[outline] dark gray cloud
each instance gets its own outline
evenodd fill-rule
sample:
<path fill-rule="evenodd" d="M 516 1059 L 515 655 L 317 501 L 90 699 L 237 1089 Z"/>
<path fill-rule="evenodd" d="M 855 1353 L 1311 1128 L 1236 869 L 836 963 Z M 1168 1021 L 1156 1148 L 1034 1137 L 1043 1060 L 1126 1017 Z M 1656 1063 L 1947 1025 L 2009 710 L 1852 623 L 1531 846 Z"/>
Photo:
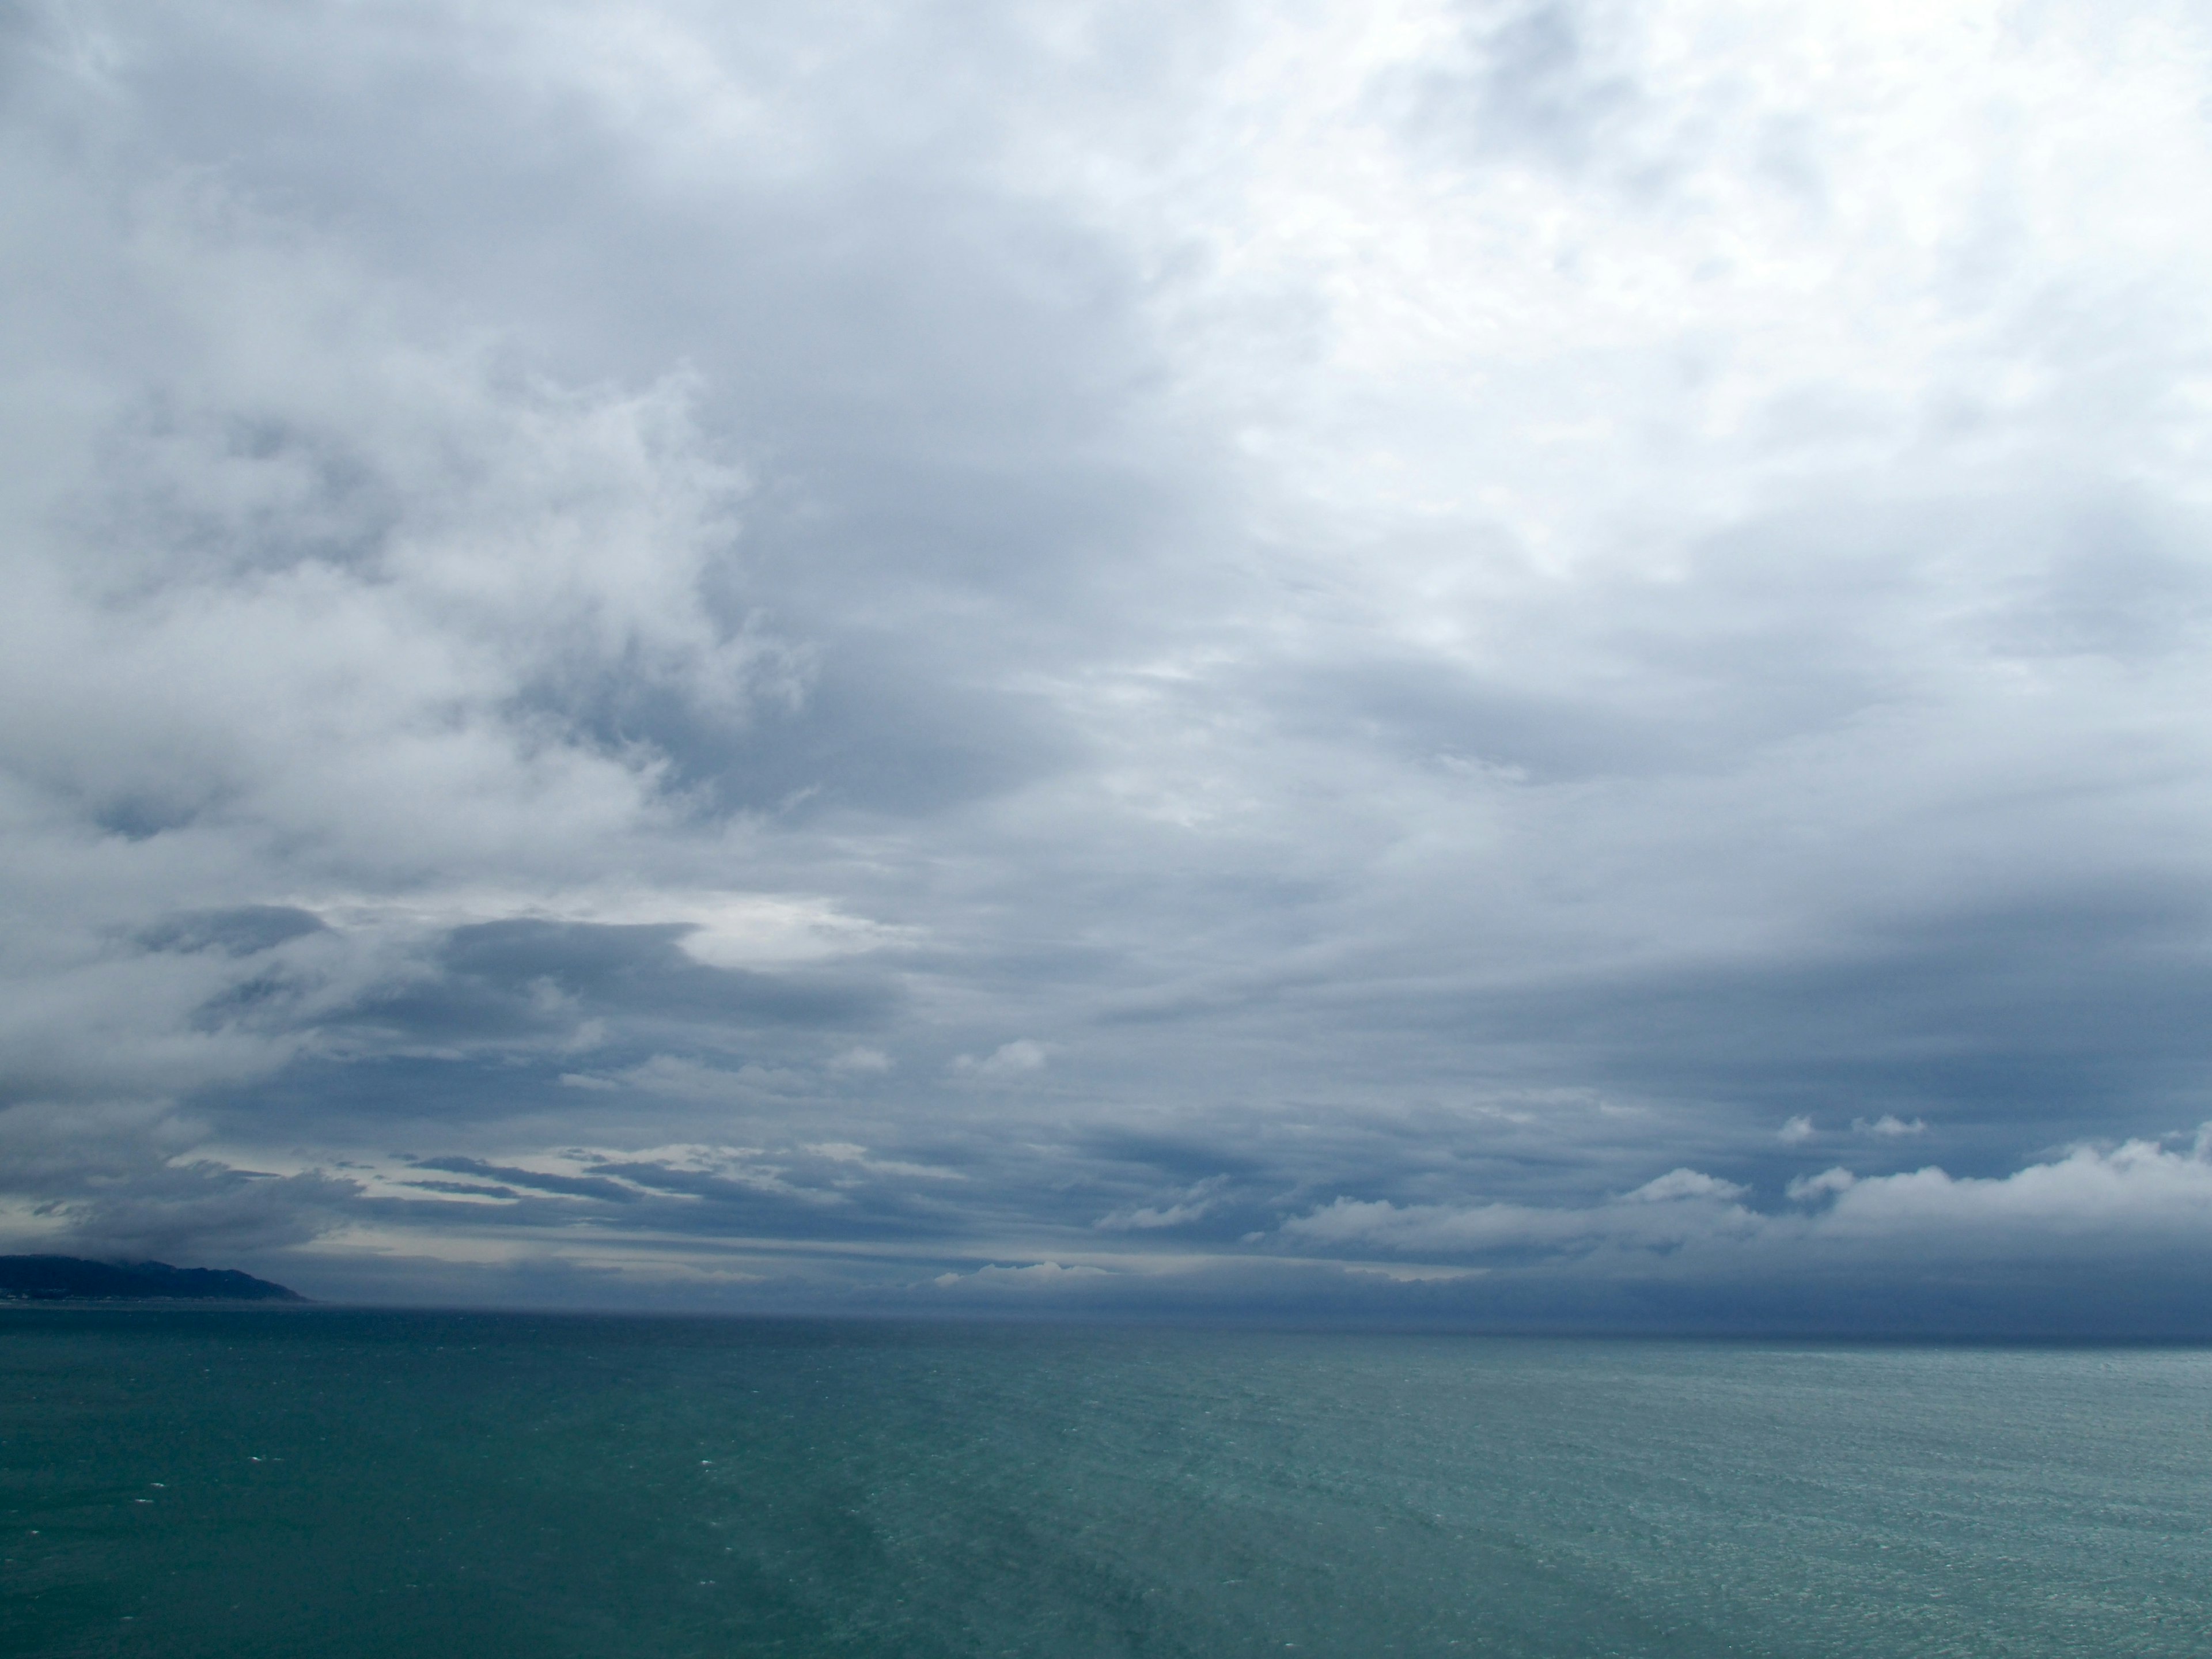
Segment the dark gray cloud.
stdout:
<path fill-rule="evenodd" d="M 0 31 L 0 1229 L 26 1242 L 253 1267 L 312 1292 L 410 1298 L 1571 1323 L 2179 1328 L 2205 1251 L 2206 684 L 2212 544 L 2198 481 L 2205 441 L 2201 28 L 2145 15 L 2119 58 L 2087 10 L 1958 27 L 1826 6 L 1760 20 L 1602 6 L 734 8 L 29 5 Z"/>
<path fill-rule="evenodd" d="M 371 1006 L 365 1017 L 392 1019 L 411 1036 L 453 1020 L 461 1030 L 480 1030 L 494 1036 L 544 1028 L 546 1004 L 557 1000 L 562 1019 L 621 1017 L 643 1024 L 706 1025 L 740 1030 L 762 1024 L 855 1025 L 880 1018 L 889 995 L 884 987 L 852 972 L 834 975 L 771 975 L 701 963 L 684 953 L 680 943 L 696 929 L 685 923 L 612 926 L 516 920 L 454 928 L 441 943 L 434 957 L 438 976 L 419 990 Z"/>
<path fill-rule="evenodd" d="M 293 907 L 276 905 L 249 905 L 215 910 L 182 913 L 162 918 L 139 933 L 139 940 L 151 950 L 173 951 L 217 951 L 232 957 L 252 956 L 301 937 L 325 930 L 324 922 L 311 912 Z"/>

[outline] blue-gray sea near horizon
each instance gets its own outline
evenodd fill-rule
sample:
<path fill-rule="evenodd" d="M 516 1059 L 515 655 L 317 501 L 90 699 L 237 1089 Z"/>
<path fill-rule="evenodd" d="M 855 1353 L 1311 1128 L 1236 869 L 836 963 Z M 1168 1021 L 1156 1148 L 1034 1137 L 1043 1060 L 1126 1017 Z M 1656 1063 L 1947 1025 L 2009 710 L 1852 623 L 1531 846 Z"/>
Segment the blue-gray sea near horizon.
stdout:
<path fill-rule="evenodd" d="M 0 1316 L 0 1649 L 13 1656 L 855 1656 L 1363 1655 L 1623 1656 L 2200 1656 L 2212 1651 L 2212 1351 L 2197 1347 L 2058 1347 L 1307 1334 L 380 1312 L 21 1309 Z"/>

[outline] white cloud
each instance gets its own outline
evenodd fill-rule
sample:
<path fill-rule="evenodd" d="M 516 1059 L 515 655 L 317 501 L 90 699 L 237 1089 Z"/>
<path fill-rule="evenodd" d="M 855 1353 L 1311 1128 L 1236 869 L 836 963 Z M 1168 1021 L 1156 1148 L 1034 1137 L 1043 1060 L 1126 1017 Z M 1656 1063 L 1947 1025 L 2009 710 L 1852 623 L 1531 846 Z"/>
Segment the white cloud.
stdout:
<path fill-rule="evenodd" d="M 2033 1249 L 2057 1236 L 2115 1240 L 2167 1238 L 2212 1247 L 2212 1164 L 2202 1137 L 2191 1151 L 2175 1151 L 2148 1140 L 2130 1140 L 2108 1151 L 2083 1146 L 2055 1161 L 2029 1165 L 2005 1177 L 1955 1178 L 1937 1168 L 1859 1180 L 1843 1190 L 1817 1224 L 1820 1236 L 1863 1239 L 1906 1238 L 1933 1233 L 1977 1243 Z"/>
<path fill-rule="evenodd" d="M 1839 1167 L 1833 1167 L 1818 1174 L 1793 1177 L 1786 1186 L 1786 1196 L 1794 1202 L 1816 1202 L 1826 1195 L 1847 1191 L 1858 1179 L 1850 1170 Z"/>
<path fill-rule="evenodd" d="M 1642 1252 L 1693 1247 L 1709 1265 L 1781 1272 L 1830 1260 L 1905 1259 L 1931 1250 L 1967 1258 L 2038 1255 L 2063 1244 L 2135 1249 L 2179 1245 L 2212 1254 L 2212 1146 L 2203 1138 L 2183 1152 L 2138 1139 L 2106 1151 L 2087 1146 L 2001 1177 L 1954 1177 L 1937 1167 L 1863 1179 L 1840 1167 L 1791 1181 L 1786 1195 L 1814 1212 L 1765 1214 L 1743 1206 L 1744 1188 L 1680 1169 L 1622 1197 L 1586 1207 L 1409 1206 L 1343 1199 L 1282 1224 L 1280 1237 L 1298 1243 L 1443 1255 L 1534 1249 L 1553 1253 Z"/>
<path fill-rule="evenodd" d="M 673 1099 L 704 1103 L 740 1103 L 756 1100 L 763 1095 L 779 1096 L 811 1091 L 813 1080 L 797 1071 L 748 1064 L 733 1068 L 719 1066 L 676 1055 L 660 1054 L 580 1086 L 617 1086 L 636 1090 Z"/>
<path fill-rule="evenodd" d="M 875 1175 L 935 1181 L 961 1181 L 969 1178 L 957 1170 L 907 1161 L 872 1157 L 868 1148 L 855 1143 L 811 1143 L 799 1149 L 806 1152 Z"/>
<path fill-rule="evenodd" d="M 1220 1206 L 1229 1179 L 1226 1176 L 1214 1176 L 1193 1184 L 1164 1204 L 1125 1206 L 1100 1218 L 1093 1225 L 1103 1231 L 1152 1231 L 1180 1226 L 1202 1218 Z"/>
<path fill-rule="evenodd" d="M 1008 1293 L 1042 1294 L 1065 1288 L 1072 1282 L 1099 1280 L 1113 1277 L 1107 1270 L 1083 1264 L 1067 1265 L 1048 1260 L 1018 1266 L 990 1264 L 967 1273 L 948 1272 L 937 1276 L 931 1283 L 939 1289 Z"/>
<path fill-rule="evenodd" d="M 1045 1044 L 1029 1039 L 1018 1039 L 1005 1043 L 981 1060 L 965 1054 L 957 1056 L 951 1065 L 954 1071 L 982 1078 L 1003 1079 L 1036 1073 L 1043 1070 L 1048 1062 L 1048 1049 Z"/>
<path fill-rule="evenodd" d="M 1345 1265 L 1342 1271 L 1352 1276 L 1381 1278 L 1399 1284 L 1453 1284 L 1484 1277 L 1490 1270 L 1478 1267 L 1443 1267 L 1423 1265 L 1358 1263 Z"/>
<path fill-rule="evenodd" d="M 1626 1202 L 1664 1203 L 1692 1199 L 1730 1204 L 1742 1198 L 1747 1191 L 1743 1186 L 1685 1168 L 1678 1168 L 1626 1194 Z"/>
<path fill-rule="evenodd" d="M 1462 1207 L 1437 1204 L 1401 1206 L 1387 1200 L 1363 1201 L 1344 1199 L 1282 1224 L 1280 1235 L 1304 1246 L 1373 1247 L 1413 1254 L 1450 1254 L 1530 1249 L 1582 1250 L 1604 1244 L 1621 1248 L 1673 1248 L 1696 1238 L 1758 1230 L 1762 1219 L 1738 1202 L 1745 1188 L 1700 1172 L 1680 1168 L 1598 1206 L 1581 1209 L 1498 1203 Z"/>

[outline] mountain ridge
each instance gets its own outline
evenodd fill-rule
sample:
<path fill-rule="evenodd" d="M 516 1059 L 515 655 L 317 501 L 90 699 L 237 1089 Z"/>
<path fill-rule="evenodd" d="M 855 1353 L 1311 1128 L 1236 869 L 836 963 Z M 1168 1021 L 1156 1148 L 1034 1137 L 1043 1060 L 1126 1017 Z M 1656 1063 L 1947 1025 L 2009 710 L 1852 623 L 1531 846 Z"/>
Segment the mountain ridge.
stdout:
<path fill-rule="evenodd" d="M 155 1299 L 304 1302 L 307 1299 L 285 1286 L 233 1269 L 180 1268 L 158 1261 L 115 1262 L 50 1255 L 0 1255 L 0 1300 L 26 1301 Z"/>

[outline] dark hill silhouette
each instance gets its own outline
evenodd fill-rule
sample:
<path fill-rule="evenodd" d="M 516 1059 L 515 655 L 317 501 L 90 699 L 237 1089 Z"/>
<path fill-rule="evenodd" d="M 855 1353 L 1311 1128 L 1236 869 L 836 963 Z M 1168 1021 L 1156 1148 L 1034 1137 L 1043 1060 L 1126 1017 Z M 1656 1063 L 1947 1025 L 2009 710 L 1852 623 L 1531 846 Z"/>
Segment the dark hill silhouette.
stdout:
<path fill-rule="evenodd" d="M 0 1299 L 28 1300 L 93 1299 L 210 1299 L 301 1302 L 306 1300 L 290 1289 L 234 1270 L 179 1268 L 159 1262 L 107 1263 L 64 1255 L 0 1255 Z"/>

